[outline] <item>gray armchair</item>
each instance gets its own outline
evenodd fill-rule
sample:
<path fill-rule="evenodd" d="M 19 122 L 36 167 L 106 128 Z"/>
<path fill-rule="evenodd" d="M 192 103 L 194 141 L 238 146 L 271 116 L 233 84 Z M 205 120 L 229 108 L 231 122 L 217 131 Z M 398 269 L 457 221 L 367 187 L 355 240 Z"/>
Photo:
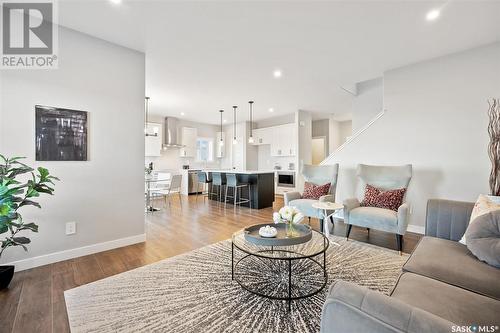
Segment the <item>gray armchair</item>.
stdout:
<path fill-rule="evenodd" d="M 321 213 L 318 209 L 312 207 L 312 204 L 318 201 L 324 201 L 335 202 L 335 197 L 339 164 L 334 164 L 332 165 L 318 166 L 308 165 L 304 165 L 301 172 L 305 180 L 316 185 L 322 185 L 330 182 L 331 184 L 330 189 L 328 194 L 323 196 L 318 200 L 308 199 L 303 199 L 301 193 L 297 192 L 289 192 L 284 194 L 285 205 L 293 206 L 299 209 L 305 217 L 322 219 L 323 217 Z"/>
<path fill-rule="evenodd" d="M 397 212 L 387 209 L 372 207 L 361 207 L 359 198 L 344 199 L 344 221 L 347 225 L 346 236 L 348 239 L 352 225 L 379 230 L 396 234 L 398 249 L 401 254 L 403 242 L 403 236 L 407 230 L 409 215 L 409 205 L 405 202 L 400 206 Z M 359 164 L 357 171 L 357 175 L 360 179 L 358 193 L 362 197 L 367 184 L 383 190 L 390 190 L 402 188 L 407 188 L 412 177 L 412 165 L 392 166 L 381 166 L 367 165 Z"/>

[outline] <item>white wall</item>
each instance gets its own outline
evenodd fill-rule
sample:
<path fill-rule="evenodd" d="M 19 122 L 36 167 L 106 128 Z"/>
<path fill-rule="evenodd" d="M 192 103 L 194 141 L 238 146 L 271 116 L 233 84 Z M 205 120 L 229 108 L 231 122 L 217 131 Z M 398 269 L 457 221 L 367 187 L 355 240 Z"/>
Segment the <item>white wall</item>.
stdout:
<path fill-rule="evenodd" d="M 255 128 L 262 128 L 275 126 L 292 123 L 295 122 L 295 112 L 291 112 L 291 113 L 279 116 L 271 117 L 266 119 L 260 120 L 259 121 L 255 123 Z"/>
<path fill-rule="evenodd" d="M 352 121 L 341 121 L 343 122 L 339 122 L 339 128 L 340 144 L 343 144 L 347 139 L 347 137 L 351 136 L 353 127 L 352 125 Z"/>
<path fill-rule="evenodd" d="M 64 28 L 59 29 L 59 70 L 6 70 L 1 72 L 0 134 L 2 138 L 1 152 L 8 156 L 27 156 L 27 164 L 46 167 L 62 180 L 57 183 L 54 197 L 40 197 L 41 209 L 29 207 L 23 210 L 25 221 L 36 221 L 39 225 L 39 233 L 29 235 L 32 239 L 28 253 L 19 248 L 10 248 L 1 259 L 2 263 L 15 261 L 108 241 L 131 237 L 136 241 L 144 238 L 144 194 L 143 171 L 144 151 L 143 116 L 145 77 L 145 59 L 143 54 Z M 84 162 L 35 162 L 35 104 L 89 111 L 88 140 L 89 160 Z M 65 222 L 77 221 L 77 234 L 65 236 Z M 50 256 L 44 259 L 49 261 L 55 258 Z"/>
<path fill-rule="evenodd" d="M 328 163 L 340 163 L 339 185 L 337 194 L 340 201 L 354 195 L 356 182 L 355 168 L 358 163 L 394 165 L 410 163 L 414 165 L 414 174 L 408 192 L 408 200 L 412 206 L 411 225 L 424 228 L 426 203 L 429 198 L 441 198 L 474 201 L 480 193 L 488 193 L 488 180 L 490 165 L 487 153 L 487 147 L 489 140 L 487 132 L 487 99 L 500 96 L 500 43 L 490 45 L 389 71 L 384 76 L 384 99 L 387 112 L 358 138 L 337 154 L 333 155 Z"/>
<path fill-rule="evenodd" d="M 353 97 L 352 104 L 352 132 L 355 132 L 364 126 L 378 114 L 383 108 L 384 82 L 382 78 L 374 79 L 357 83 L 357 95 Z"/>
<path fill-rule="evenodd" d="M 300 192 L 302 192 L 304 187 L 304 179 L 300 173 L 302 164 L 312 164 L 312 117 L 310 112 L 300 110 L 295 113 L 296 118 L 295 122 L 297 126 L 298 147 L 297 152 L 298 152 L 297 161 L 298 164 L 296 166 L 298 170 L 296 180 L 296 189 Z"/>

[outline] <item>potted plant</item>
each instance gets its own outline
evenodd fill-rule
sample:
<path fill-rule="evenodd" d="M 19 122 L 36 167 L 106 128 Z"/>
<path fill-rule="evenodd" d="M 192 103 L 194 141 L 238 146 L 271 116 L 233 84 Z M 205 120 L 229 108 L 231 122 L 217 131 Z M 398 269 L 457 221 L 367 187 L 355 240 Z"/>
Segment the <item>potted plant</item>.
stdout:
<path fill-rule="evenodd" d="M 59 179 L 50 175 L 48 170 L 42 167 L 38 167 L 37 171 L 20 161 L 24 157 L 19 157 L 7 158 L 0 154 L 0 258 L 5 250 L 10 247 L 16 246 L 20 246 L 27 252 L 27 245 L 32 241 L 28 238 L 19 234 L 24 231 L 38 232 L 38 225 L 32 222 L 28 223 L 24 222 L 19 210 L 22 206 L 34 206 L 41 208 L 40 204 L 34 201 L 33 198 L 38 197 L 43 193 L 52 195 L 54 190 L 52 186 L 54 185 L 54 181 Z M 14 266 L 0 266 L 0 290 L 8 286 L 14 274 Z M 19 178 L 25 178 L 20 181 Z"/>

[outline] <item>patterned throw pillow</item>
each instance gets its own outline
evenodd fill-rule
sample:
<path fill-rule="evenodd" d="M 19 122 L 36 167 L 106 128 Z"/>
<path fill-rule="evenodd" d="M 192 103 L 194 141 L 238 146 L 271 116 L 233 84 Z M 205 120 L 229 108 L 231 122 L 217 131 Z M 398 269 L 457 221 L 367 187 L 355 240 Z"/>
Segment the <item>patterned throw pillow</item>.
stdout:
<path fill-rule="evenodd" d="M 304 199 L 311 199 L 318 200 L 321 196 L 326 195 L 328 194 L 330 189 L 331 183 L 329 183 L 322 185 L 317 185 L 307 182 L 305 182 L 304 187 L 304 191 L 302 197 Z"/>
<path fill-rule="evenodd" d="M 363 201 L 361 202 L 361 206 L 383 208 L 392 210 L 397 211 L 400 206 L 402 205 L 404 196 L 407 189 L 405 188 L 384 191 L 367 184 Z"/>
<path fill-rule="evenodd" d="M 482 215 L 486 214 L 495 210 L 500 210 L 500 205 L 499 198 L 494 196 L 490 196 L 481 194 L 478 198 L 471 213 L 471 216 L 469 222 L 469 227 L 473 223 L 476 218 Z M 466 246 L 466 238 L 465 233 L 462 238 L 458 241 Z"/>

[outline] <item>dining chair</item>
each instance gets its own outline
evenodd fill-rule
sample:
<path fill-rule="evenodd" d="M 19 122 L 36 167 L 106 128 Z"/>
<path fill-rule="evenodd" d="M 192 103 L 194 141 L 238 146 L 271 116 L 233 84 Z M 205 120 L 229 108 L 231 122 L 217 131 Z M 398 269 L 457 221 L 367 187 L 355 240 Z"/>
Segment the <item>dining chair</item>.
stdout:
<path fill-rule="evenodd" d="M 154 199 L 163 197 L 167 194 L 170 183 L 170 177 L 171 177 L 170 173 L 160 172 L 156 172 L 158 173 L 154 173 L 149 181 L 146 189 L 147 201 L 150 207 L 149 211 L 155 211 L 153 205 Z"/>

